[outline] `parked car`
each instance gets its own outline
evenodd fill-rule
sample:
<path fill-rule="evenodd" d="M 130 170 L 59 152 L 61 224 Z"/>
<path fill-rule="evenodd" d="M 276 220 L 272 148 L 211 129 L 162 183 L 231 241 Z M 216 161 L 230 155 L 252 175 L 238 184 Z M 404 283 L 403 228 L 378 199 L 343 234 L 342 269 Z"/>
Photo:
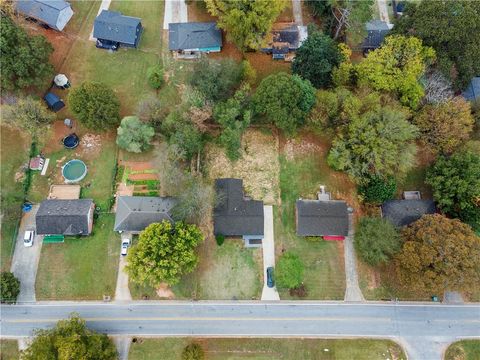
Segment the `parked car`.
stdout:
<path fill-rule="evenodd" d="M 99 40 L 97 39 L 96 43 L 96 47 L 101 49 L 105 49 L 115 51 L 119 49 L 120 44 L 117 42 L 106 40 Z"/>
<path fill-rule="evenodd" d="M 24 246 L 27 247 L 32 247 L 35 235 L 35 230 L 26 230 L 24 236 Z"/>
<path fill-rule="evenodd" d="M 266 271 L 267 275 L 267 285 L 269 288 L 273 288 L 275 284 L 274 275 L 274 268 L 272 267 L 268 267 Z"/>
<path fill-rule="evenodd" d="M 126 256 L 128 252 L 128 248 L 129 248 L 131 244 L 131 240 L 129 239 L 122 239 L 121 255 L 124 256 Z"/>

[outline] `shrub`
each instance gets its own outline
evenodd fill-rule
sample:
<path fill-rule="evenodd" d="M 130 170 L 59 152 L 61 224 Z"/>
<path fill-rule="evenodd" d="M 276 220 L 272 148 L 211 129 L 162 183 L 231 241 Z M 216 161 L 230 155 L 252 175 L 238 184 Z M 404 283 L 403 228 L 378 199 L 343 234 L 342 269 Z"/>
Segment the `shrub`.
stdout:
<path fill-rule="evenodd" d="M 223 235 L 216 235 L 215 238 L 218 246 L 224 245 L 223 244 L 225 240 L 225 236 Z"/>
<path fill-rule="evenodd" d="M 184 349 L 182 353 L 182 360 L 202 360 L 205 358 L 205 354 L 203 349 L 200 344 L 194 343 L 187 345 Z"/>
<path fill-rule="evenodd" d="M 158 89 L 163 86 L 164 82 L 164 71 L 161 65 L 154 65 L 156 66 L 149 67 L 147 70 L 147 77 L 149 85 L 154 89 Z"/>
<path fill-rule="evenodd" d="M 387 179 L 377 176 L 373 176 L 375 177 L 370 178 L 366 184 L 358 187 L 358 192 L 363 198 L 364 202 L 374 204 L 380 204 L 384 202 L 393 198 L 395 194 L 397 189 L 397 185 L 394 177 L 388 177 Z"/>
<path fill-rule="evenodd" d="M 150 143 L 155 133 L 153 127 L 143 122 L 136 116 L 128 116 L 122 119 L 120 127 L 117 130 L 117 137 L 116 142 L 119 147 L 127 151 L 137 153 L 143 152 L 150 147 Z"/>
<path fill-rule="evenodd" d="M 20 292 L 20 281 L 15 277 L 13 273 L 9 272 L 2 272 L 0 276 L 1 287 L 0 288 L 0 297 L 1 303 L 12 303 L 16 302 L 16 300 Z"/>

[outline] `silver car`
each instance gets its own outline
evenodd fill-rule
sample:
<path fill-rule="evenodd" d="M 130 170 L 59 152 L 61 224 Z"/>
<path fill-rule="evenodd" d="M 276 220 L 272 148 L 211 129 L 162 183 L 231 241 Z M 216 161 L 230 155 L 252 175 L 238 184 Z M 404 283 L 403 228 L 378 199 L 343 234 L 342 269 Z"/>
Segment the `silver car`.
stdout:
<path fill-rule="evenodd" d="M 31 247 L 33 246 L 33 242 L 35 235 L 35 230 L 26 230 L 24 236 L 24 246 L 27 247 Z"/>

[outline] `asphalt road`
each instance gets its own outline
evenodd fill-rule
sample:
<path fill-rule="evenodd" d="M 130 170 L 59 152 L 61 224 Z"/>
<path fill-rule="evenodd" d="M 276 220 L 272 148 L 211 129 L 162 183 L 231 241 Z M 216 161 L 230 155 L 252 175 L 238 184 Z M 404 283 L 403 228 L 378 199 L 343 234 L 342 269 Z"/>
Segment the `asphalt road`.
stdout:
<path fill-rule="evenodd" d="M 406 349 L 410 359 L 431 360 L 440 359 L 441 353 L 449 343 L 461 338 L 480 337 L 480 305 L 403 304 L 375 303 L 368 304 L 331 302 L 279 302 L 275 303 L 231 302 L 153 302 L 149 301 L 120 304 L 90 302 L 64 303 L 60 302 L 29 305 L 1 305 L 1 337 L 15 337 L 30 336 L 33 329 L 53 326 L 56 321 L 67 318 L 70 313 L 76 312 L 87 321 L 88 326 L 95 330 L 113 335 L 132 336 L 242 336 L 349 337 L 368 337 L 397 339 Z"/>

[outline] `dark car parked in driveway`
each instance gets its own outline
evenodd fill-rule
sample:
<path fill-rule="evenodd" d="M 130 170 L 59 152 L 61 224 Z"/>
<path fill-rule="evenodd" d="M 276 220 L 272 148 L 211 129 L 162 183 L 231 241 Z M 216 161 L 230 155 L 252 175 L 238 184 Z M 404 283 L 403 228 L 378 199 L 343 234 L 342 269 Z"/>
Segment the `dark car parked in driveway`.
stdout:
<path fill-rule="evenodd" d="M 272 267 L 268 267 L 266 271 L 267 275 L 267 285 L 269 288 L 273 288 L 275 284 L 274 275 L 274 268 Z"/>
<path fill-rule="evenodd" d="M 106 40 L 101 40 L 97 39 L 96 43 L 96 47 L 98 48 L 111 50 L 114 51 L 118 50 L 119 44 L 118 42 Z"/>

